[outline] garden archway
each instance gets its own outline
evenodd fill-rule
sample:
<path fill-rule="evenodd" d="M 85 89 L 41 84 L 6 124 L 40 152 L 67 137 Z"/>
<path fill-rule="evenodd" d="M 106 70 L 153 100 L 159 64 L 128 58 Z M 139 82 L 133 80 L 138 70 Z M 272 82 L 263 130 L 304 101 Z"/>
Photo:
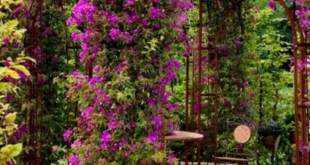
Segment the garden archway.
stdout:
<path fill-rule="evenodd" d="M 216 157 L 217 153 L 217 149 L 218 119 L 218 107 L 219 97 L 218 92 L 219 88 L 219 79 L 218 75 L 219 67 L 219 56 L 216 46 L 225 32 L 226 19 L 230 17 L 232 13 L 236 10 L 236 6 L 240 7 L 244 1 L 242 0 L 235 2 L 235 6 L 233 5 L 229 8 L 226 9 L 226 14 L 223 14 L 223 18 L 218 25 L 218 29 L 210 36 L 206 37 L 203 33 L 203 11 L 205 3 L 201 0 L 199 2 L 199 25 L 197 51 L 194 49 L 192 59 L 187 57 L 186 62 L 186 119 L 186 129 L 189 129 L 193 119 L 195 118 L 195 114 L 193 111 L 196 101 L 198 102 L 197 125 L 198 132 L 202 133 L 203 131 L 201 127 L 201 114 L 204 113 L 204 108 L 202 108 L 203 101 L 203 97 L 209 97 L 209 101 L 212 100 L 213 105 L 211 113 L 214 113 L 213 122 L 214 126 L 212 131 L 216 134 L 210 139 L 198 142 L 198 162 L 200 159 L 200 152 L 204 144 L 214 144 L 215 146 L 214 156 Z M 282 0 L 278 0 L 275 2 L 282 6 L 286 14 L 292 29 L 293 41 L 294 71 L 294 99 L 295 121 L 295 142 L 301 142 L 304 146 L 308 146 L 309 134 L 309 117 L 309 108 L 307 104 L 308 100 L 307 96 L 308 94 L 308 72 L 305 67 L 300 69 L 298 65 L 300 63 L 307 63 L 307 50 L 310 45 L 307 39 L 307 31 L 301 28 L 300 22 L 297 18 L 296 14 L 297 6 L 295 0 L 289 8 L 288 3 Z M 212 75 L 214 75 L 214 83 L 211 90 L 209 88 L 207 93 L 202 87 L 202 74 L 205 73 L 203 68 L 208 68 L 213 70 Z M 301 153 L 302 146 L 296 144 L 295 152 L 296 164 L 306 165 L 309 161 L 309 153 L 305 154 Z M 207 65 L 202 63 L 204 50 L 208 52 L 209 56 L 213 56 L 214 61 L 209 62 Z M 190 86 L 191 82 L 197 81 L 198 84 Z M 193 71 L 192 76 L 190 76 L 190 67 Z M 194 65 L 195 61 L 198 65 Z"/>

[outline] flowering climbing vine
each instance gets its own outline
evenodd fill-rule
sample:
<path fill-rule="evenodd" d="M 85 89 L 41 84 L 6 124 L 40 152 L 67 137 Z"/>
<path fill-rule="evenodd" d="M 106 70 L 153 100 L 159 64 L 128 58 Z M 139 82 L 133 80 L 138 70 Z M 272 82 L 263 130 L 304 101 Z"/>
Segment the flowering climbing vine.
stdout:
<path fill-rule="evenodd" d="M 163 141 L 163 136 L 171 131 L 176 127 L 174 122 L 169 118 L 170 114 L 177 109 L 177 105 L 168 100 L 174 94 L 165 87 L 178 77 L 177 72 L 182 67 L 176 57 L 188 54 L 186 50 L 182 50 L 186 45 L 188 38 L 183 29 L 187 19 L 186 12 L 194 6 L 187 0 L 170 0 L 166 1 L 156 0 L 150 1 L 128 0 L 124 2 L 117 0 L 103 0 L 99 1 L 81 0 L 72 8 L 72 16 L 66 21 L 67 25 L 73 27 L 71 36 L 74 42 L 81 44 L 81 50 L 79 54 L 80 62 L 86 65 L 85 70 L 76 70 L 69 79 L 72 84 L 68 91 L 67 96 L 77 101 L 80 109 L 80 114 L 75 128 L 70 128 L 63 133 L 64 140 L 71 143 L 71 154 L 68 160 L 71 165 L 88 164 L 118 164 L 122 163 L 131 164 L 145 164 L 169 162 L 176 161 L 175 157 L 166 153 Z"/>

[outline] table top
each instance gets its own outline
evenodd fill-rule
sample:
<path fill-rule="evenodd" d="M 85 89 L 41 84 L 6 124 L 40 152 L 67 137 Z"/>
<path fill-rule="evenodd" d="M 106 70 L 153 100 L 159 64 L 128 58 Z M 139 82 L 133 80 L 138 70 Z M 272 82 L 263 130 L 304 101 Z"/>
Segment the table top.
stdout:
<path fill-rule="evenodd" d="M 165 136 L 165 140 L 171 141 L 184 140 L 182 141 L 191 140 L 196 140 L 203 139 L 204 136 L 201 134 L 192 132 L 180 131 L 173 131 L 173 133 L 171 135 Z"/>

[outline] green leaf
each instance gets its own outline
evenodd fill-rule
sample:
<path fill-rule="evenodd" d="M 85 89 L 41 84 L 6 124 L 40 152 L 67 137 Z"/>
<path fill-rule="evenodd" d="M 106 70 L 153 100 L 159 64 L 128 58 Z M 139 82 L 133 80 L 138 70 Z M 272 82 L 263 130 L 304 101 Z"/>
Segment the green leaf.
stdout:
<path fill-rule="evenodd" d="M 30 57 L 17 57 L 16 60 L 22 62 L 26 60 L 33 61 L 31 62 L 36 63 L 35 59 L 34 59 Z"/>
<path fill-rule="evenodd" d="M 8 21 L 5 25 L 6 25 L 8 29 L 12 29 L 16 28 L 19 23 L 18 20 L 10 20 L 12 21 Z"/>
<path fill-rule="evenodd" d="M 4 76 L 10 76 L 14 79 L 19 79 L 20 78 L 19 74 L 15 71 L 8 68 L 6 69 L 4 74 L 6 75 Z"/>
<path fill-rule="evenodd" d="M 26 76 L 30 76 L 30 73 L 26 67 L 22 65 L 15 65 L 11 67 L 18 70 L 19 70 L 25 74 Z"/>
<path fill-rule="evenodd" d="M 125 96 L 122 92 L 118 92 L 117 95 L 117 100 L 119 100 L 120 101 L 121 99 L 122 101 Z"/>
<path fill-rule="evenodd" d="M 15 88 L 13 84 L 9 82 L 0 82 L 0 93 L 6 93 L 10 91 L 14 90 L 14 88 Z"/>
<path fill-rule="evenodd" d="M 17 112 L 13 112 L 15 113 L 10 113 L 7 115 L 6 115 L 5 119 L 8 124 L 14 123 L 16 118 Z"/>
<path fill-rule="evenodd" d="M 0 109 L 0 111 L 7 111 L 9 107 L 9 104 L 2 104 L 1 102 L 2 109 Z"/>
<path fill-rule="evenodd" d="M 3 75 L 5 71 L 7 68 L 8 67 L 0 67 L 0 78 L 2 74 Z"/>
<path fill-rule="evenodd" d="M 22 143 L 18 143 L 18 144 L 11 145 L 11 144 L 8 145 L 3 147 L 2 149 L 1 147 L 1 153 L 5 155 L 10 159 L 15 157 L 19 155 L 21 153 L 22 149 Z"/>

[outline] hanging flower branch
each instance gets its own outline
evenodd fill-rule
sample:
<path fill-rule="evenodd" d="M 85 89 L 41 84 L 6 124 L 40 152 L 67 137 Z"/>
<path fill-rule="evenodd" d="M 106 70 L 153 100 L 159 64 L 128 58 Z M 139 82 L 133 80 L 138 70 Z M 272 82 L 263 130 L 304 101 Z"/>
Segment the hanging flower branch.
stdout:
<path fill-rule="evenodd" d="M 309 17 L 310 14 L 309 1 L 303 0 L 290 0 L 294 2 L 295 2 L 297 8 L 296 12 L 296 16 L 300 23 L 302 30 L 307 31 L 307 30 L 310 26 L 310 22 Z M 278 0 L 271 0 L 268 2 L 268 6 L 272 9 L 275 10 L 277 9 L 277 5 L 276 1 Z M 310 32 L 308 32 L 307 35 L 308 38 L 310 38 Z"/>

